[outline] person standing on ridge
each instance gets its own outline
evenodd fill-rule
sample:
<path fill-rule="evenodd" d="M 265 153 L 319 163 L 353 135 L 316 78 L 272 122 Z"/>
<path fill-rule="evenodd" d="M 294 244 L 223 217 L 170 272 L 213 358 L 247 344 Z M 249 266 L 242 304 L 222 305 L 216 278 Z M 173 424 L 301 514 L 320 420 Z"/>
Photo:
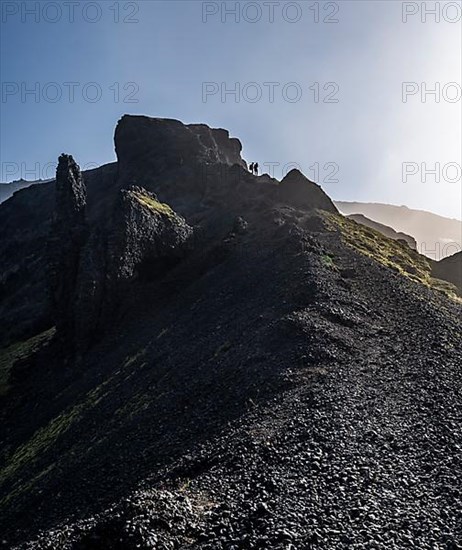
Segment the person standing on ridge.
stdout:
<path fill-rule="evenodd" d="M 258 163 L 254 163 L 254 171 L 255 175 L 259 176 L 258 175 L 258 170 L 259 166 Z"/>
<path fill-rule="evenodd" d="M 251 163 L 249 166 L 249 170 L 253 175 L 254 171 L 254 163 Z"/>

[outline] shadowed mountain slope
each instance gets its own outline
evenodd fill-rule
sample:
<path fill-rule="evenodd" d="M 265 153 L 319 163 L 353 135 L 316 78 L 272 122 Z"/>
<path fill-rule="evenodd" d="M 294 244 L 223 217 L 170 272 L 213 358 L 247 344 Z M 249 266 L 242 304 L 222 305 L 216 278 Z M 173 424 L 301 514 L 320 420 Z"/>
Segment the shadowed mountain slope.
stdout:
<path fill-rule="evenodd" d="M 21 179 L 7 183 L 0 183 L 0 203 L 1 203 L 7 200 L 16 192 L 22 189 L 28 188 L 33 185 L 41 184 L 49 182 L 51 180 L 40 180 L 32 181 Z"/>
<path fill-rule="evenodd" d="M 462 473 L 460 431 L 461 306 L 454 285 L 433 279 L 431 262 L 405 245 L 340 215 L 321 188 L 294 170 L 282 182 L 249 174 L 240 155 L 240 143 L 222 130 L 145 117 L 123 117 L 116 130 L 117 163 L 81 175 L 71 156 L 60 157 L 56 184 L 42 186 L 40 198 L 48 209 L 36 219 L 36 237 L 27 217 L 14 229 L 12 217 L 39 197 L 36 190 L 24 190 L 0 207 L 0 219 L 10 220 L 8 234 L 20 250 L 25 235 L 40 273 L 28 272 L 16 249 L 9 256 L 3 237 L 0 245 L 8 274 L 15 270 L 22 285 L 13 288 L 14 304 L 2 303 L 0 319 L 10 311 L 18 326 L 0 352 L 1 383 L 0 527 L 6 548 L 42 549 L 229 548 L 406 548 L 410 540 L 417 548 L 456 548 L 461 533 L 457 515 L 462 503 L 456 480 Z M 21 302 L 20 286 L 31 284 L 29 298 Z M 32 246 L 47 234 L 43 249 Z M 27 307 L 27 324 L 20 306 Z"/>

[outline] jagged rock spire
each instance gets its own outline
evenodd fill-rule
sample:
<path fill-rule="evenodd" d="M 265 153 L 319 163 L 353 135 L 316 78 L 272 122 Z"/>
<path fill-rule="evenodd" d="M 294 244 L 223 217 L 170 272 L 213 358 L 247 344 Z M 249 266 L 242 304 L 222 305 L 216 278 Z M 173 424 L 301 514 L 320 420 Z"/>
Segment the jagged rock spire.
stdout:
<path fill-rule="evenodd" d="M 56 175 L 56 199 L 55 222 L 65 222 L 66 228 L 71 231 L 75 229 L 75 225 L 80 225 L 84 223 L 85 216 L 86 196 L 86 190 L 82 175 L 79 167 L 71 155 L 62 154 L 59 159 Z"/>
<path fill-rule="evenodd" d="M 81 254 L 85 241 L 85 223 L 86 189 L 79 167 L 71 155 L 62 154 L 59 159 L 56 175 L 56 194 L 54 220 L 51 242 L 51 287 L 53 307 L 58 335 L 69 348 L 73 348 L 75 343 L 75 311 L 77 296 L 77 284 Z"/>

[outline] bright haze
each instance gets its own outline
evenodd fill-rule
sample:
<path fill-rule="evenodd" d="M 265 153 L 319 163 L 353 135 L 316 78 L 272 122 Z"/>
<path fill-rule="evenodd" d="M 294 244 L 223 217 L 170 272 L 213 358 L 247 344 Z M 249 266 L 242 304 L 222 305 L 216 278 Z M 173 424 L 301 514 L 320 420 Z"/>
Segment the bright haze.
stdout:
<path fill-rule="evenodd" d="M 320 183 L 330 196 L 338 200 L 388 203 L 426 210 L 451 218 L 461 218 L 461 47 L 460 2 L 383 2 L 375 1 L 346 2 L 178 2 L 82 2 L 72 8 L 64 3 L 59 14 L 55 3 L 3 2 L 1 38 L 2 61 L 1 146 L 1 181 L 52 177 L 58 155 L 64 151 L 73 154 L 83 168 L 114 161 L 113 143 L 107 139 L 122 114 L 129 113 L 172 118 L 227 128 L 244 143 L 244 157 L 280 180 L 292 165 L 299 166 L 308 177 Z"/>

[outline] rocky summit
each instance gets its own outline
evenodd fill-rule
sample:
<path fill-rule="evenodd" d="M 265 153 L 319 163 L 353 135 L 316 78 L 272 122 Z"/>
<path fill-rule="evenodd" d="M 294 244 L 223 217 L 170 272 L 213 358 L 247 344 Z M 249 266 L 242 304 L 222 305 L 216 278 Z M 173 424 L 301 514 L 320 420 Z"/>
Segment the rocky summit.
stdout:
<path fill-rule="evenodd" d="M 116 162 L 84 173 L 70 154 L 60 156 L 55 180 L 18 191 L 0 206 L 0 547 L 15 549 L 103 550 L 142 549 L 383 549 L 456 550 L 462 548 L 462 399 L 462 288 L 460 282 L 461 254 L 437 263 L 419 254 L 408 243 L 341 215 L 322 188 L 294 169 L 281 181 L 250 173 L 241 155 L 242 145 L 225 130 L 142 116 L 123 116 L 115 131 Z"/>

